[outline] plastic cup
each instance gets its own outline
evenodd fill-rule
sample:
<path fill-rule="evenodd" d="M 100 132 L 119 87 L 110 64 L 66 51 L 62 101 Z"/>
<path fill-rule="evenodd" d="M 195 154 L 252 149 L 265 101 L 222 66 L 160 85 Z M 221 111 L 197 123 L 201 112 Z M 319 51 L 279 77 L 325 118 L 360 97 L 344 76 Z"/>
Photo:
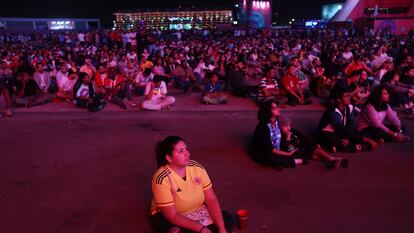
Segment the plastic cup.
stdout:
<path fill-rule="evenodd" d="M 241 209 L 236 212 L 236 213 L 238 217 L 238 228 L 239 230 L 243 230 L 247 229 L 248 215 L 248 210 L 242 209 Z"/>

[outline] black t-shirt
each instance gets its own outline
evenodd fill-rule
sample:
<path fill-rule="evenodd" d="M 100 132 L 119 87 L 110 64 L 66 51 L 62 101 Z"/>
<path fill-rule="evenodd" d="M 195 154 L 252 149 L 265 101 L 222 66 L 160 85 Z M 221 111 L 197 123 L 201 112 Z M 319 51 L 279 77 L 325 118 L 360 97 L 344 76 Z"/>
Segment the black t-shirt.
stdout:
<path fill-rule="evenodd" d="M 37 94 L 39 89 L 40 89 L 36 82 L 32 79 L 29 79 L 25 86 L 24 93 L 24 95 L 22 96 L 26 97 L 33 96 Z M 18 92 L 20 92 L 22 90 L 23 86 L 22 82 L 18 82 L 17 87 Z"/>

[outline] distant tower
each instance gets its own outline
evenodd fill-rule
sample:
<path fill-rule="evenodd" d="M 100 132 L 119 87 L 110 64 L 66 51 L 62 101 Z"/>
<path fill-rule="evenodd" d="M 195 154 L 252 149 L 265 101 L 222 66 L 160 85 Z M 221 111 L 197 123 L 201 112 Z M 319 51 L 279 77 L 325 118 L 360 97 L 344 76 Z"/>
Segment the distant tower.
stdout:
<path fill-rule="evenodd" d="M 272 1 L 270 0 L 243 0 L 242 5 L 242 9 L 246 16 L 246 20 L 249 26 L 251 26 L 257 28 L 266 28 L 271 26 L 272 22 Z"/>

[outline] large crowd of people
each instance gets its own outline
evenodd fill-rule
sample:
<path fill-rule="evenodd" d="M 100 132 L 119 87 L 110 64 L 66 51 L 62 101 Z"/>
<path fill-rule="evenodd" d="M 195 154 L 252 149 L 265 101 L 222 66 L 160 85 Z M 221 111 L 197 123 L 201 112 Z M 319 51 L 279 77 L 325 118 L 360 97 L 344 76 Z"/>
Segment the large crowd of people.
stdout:
<path fill-rule="evenodd" d="M 0 32 L 0 86 L 5 105 L 3 115 L 12 116 L 12 106 L 29 107 L 50 102 L 59 99 L 73 103 L 79 107 L 95 111 L 102 110 L 108 101 L 124 109 L 136 106 L 133 97 L 137 95 L 145 95 L 145 101 L 139 104 L 146 110 L 168 110 L 179 98 L 167 97 L 167 89 L 173 88 L 185 91 L 200 91 L 200 102 L 207 104 L 229 103 L 226 95 L 230 94 L 240 97 L 251 97 L 260 103 L 270 99 L 276 99 L 281 106 L 287 104 L 292 106 L 312 103 L 311 96 L 315 96 L 332 105 L 334 99 L 331 94 L 339 89 L 352 88 L 351 103 L 360 108 L 364 105 L 373 89 L 380 85 L 386 86 L 390 96 L 390 107 L 400 107 L 408 114 L 412 114 L 414 97 L 413 30 L 404 35 L 394 35 L 388 30 L 365 29 L 314 29 L 230 30 L 154 31 L 142 31 L 132 32 L 110 31 L 19 33 Z"/>
<path fill-rule="evenodd" d="M 286 29 L 257 30 L 251 29 L 171 31 L 107 31 L 22 33 L 0 32 L 0 90 L 5 102 L 4 116 L 13 116 L 12 107 L 30 107 L 55 101 L 70 102 L 75 106 L 94 112 L 102 110 L 108 102 L 126 110 L 137 106 L 133 96 L 144 96 L 144 101 L 139 105 L 146 110 L 169 110 L 180 97 L 168 95 L 168 89 L 172 88 L 186 92 L 199 92 L 200 104 L 229 104 L 229 95 L 244 98 L 251 98 L 258 102 L 258 124 L 254 133 L 251 154 L 255 161 L 278 169 L 289 168 L 315 160 L 324 161 L 329 168 L 349 167 L 348 159 L 331 155 L 338 151 L 353 153 L 365 150 L 372 150 L 386 142 L 405 142 L 409 139 L 396 111 L 413 117 L 414 85 L 414 31 L 401 35 L 393 35 L 389 29 L 381 30 L 365 29 Z M 203 166 L 191 159 L 184 140 L 172 135 L 160 143 L 157 148 L 158 169 L 154 175 L 152 186 L 154 197 L 152 208 L 154 227 L 162 228 L 159 232 L 179 232 L 187 230 L 191 232 L 230 232 L 231 228 L 226 213 L 222 213 L 208 176 Z M 300 132 L 280 110 L 286 106 L 309 105 L 316 99 L 321 101 L 326 107 L 317 127 L 317 135 L 313 139 Z M 202 221 L 197 220 L 202 215 Z"/>

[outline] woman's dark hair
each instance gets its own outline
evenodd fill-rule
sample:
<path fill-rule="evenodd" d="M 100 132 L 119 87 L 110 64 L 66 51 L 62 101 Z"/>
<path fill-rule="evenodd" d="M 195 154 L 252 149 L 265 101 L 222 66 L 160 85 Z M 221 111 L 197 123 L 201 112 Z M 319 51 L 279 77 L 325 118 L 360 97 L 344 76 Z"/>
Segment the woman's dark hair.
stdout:
<path fill-rule="evenodd" d="M 267 101 L 262 103 L 259 107 L 258 113 L 257 116 L 260 123 L 268 123 L 270 120 L 272 116 L 272 103 L 279 104 L 275 101 L 273 100 L 269 100 Z"/>
<path fill-rule="evenodd" d="M 164 139 L 164 140 L 157 143 L 155 148 L 157 165 L 158 168 L 167 164 L 168 162 L 166 158 L 167 155 L 172 155 L 172 153 L 177 143 L 185 140 L 178 136 L 169 136 Z"/>
<path fill-rule="evenodd" d="M 73 91 L 73 98 L 76 99 L 76 96 L 77 92 L 81 86 L 83 82 L 85 76 L 87 75 L 89 75 L 84 72 L 79 72 L 78 74 L 78 78 L 74 86 Z M 89 91 L 89 95 L 90 97 L 94 97 L 95 96 L 95 92 L 92 80 L 88 85 Z"/>
<path fill-rule="evenodd" d="M 399 75 L 400 74 L 396 71 L 390 71 L 386 72 L 383 76 L 381 80 L 381 84 L 386 83 L 390 83 L 393 79 L 395 75 Z"/>
<path fill-rule="evenodd" d="M 388 103 L 383 103 L 382 100 L 382 94 L 383 90 L 387 90 L 388 91 L 386 87 L 382 85 L 378 87 L 374 88 L 367 102 L 367 104 L 370 103 L 374 107 L 376 111 L 383 111 L 387 110 L 388 106 Z"/>

